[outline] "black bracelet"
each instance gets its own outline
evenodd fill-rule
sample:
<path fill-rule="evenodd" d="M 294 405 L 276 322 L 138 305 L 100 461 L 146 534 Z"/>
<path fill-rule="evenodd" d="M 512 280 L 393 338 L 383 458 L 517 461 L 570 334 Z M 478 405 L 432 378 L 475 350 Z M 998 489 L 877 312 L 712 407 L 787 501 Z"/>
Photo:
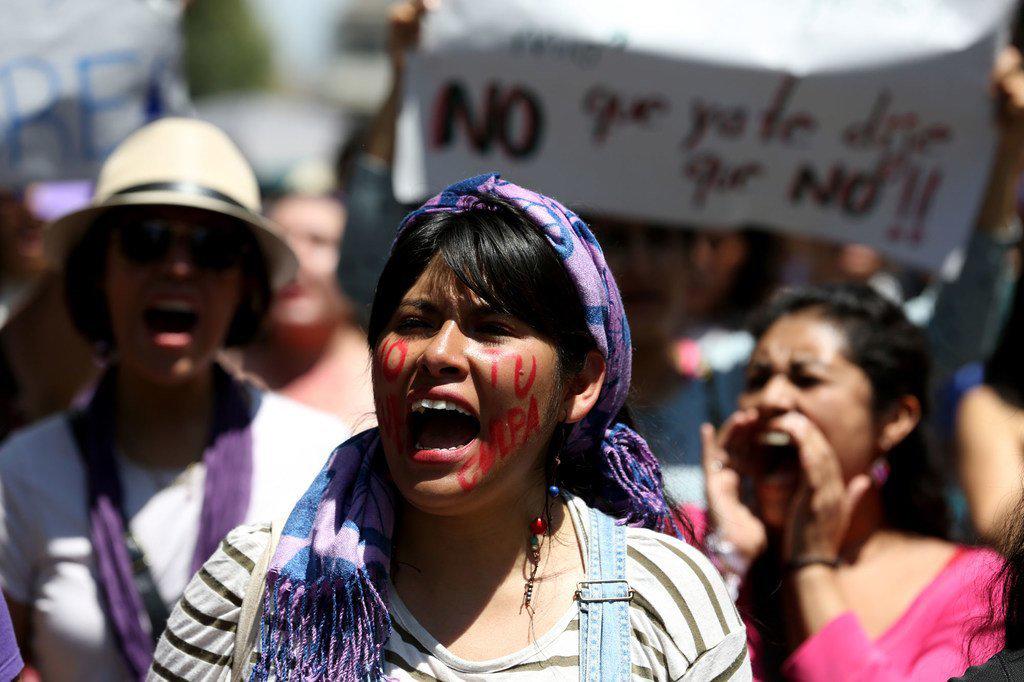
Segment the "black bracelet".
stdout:
<path fill-rule="evenodd" d="M 834 568 L 839 567 L 842 562 L 839 558 L 811 557 L 792 559 L 786 562 L 785 566 L 786 572 L 793 572 L 806 567 L 817 565 L 822 565 Z"/>

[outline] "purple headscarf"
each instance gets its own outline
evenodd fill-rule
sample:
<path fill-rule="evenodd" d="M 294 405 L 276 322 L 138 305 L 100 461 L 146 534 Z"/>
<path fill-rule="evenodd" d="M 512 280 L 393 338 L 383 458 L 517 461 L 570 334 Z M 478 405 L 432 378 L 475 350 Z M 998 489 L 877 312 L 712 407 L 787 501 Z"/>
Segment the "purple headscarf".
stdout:
<path fill-rule="evenodd" d="M 396 494 L 387 472 L 377 428 L 355 436 L 335 450 L 322 471 L 290 515 L 267 573 L 260 652 L 252 679 L 265 680 L 274 673 L 281 680 L 320 678 L 341 679 L 379 679 L 383 677 L 383 650 L 390 633 L 386 594 Z M 585 459 L 594 474 L 583 500 L 628 524 L 663 530 L 674 529 L 663 492 L 660 468 L 643 439 L 624 423 L 614 421 L 625 402 L 630 383 L 631 353 L 629 330 L 619 292 L 598 243 L 582 219 L 556 201 L 491 175 L 474 177 L 452 185 L 403 219 L 399 234 L 431 213 L 486 209 L 488 196 L 516 205 L 538 226 L 560 256 L 584 304 L 588 328 L 606 363 L 606 376 L 594 409 L 573 428 L 561 453 L 563 467 Z"/>

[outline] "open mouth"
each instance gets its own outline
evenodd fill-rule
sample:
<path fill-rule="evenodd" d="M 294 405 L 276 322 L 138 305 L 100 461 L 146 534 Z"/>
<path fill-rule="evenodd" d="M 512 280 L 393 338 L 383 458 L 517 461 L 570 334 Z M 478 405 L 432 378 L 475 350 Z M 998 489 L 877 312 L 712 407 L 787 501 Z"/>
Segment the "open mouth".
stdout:
<path fill-rule="evenodd" d="M 764 475 L 786 475 L 798 471 L 800 467 L 799 454 L 797 447 L 790 434 L 782 431 L 770 430 L 762 433 L 757 440 L 760 446 L 759 457 L 759 467 Z"/>
<path fill-rule="evenodd" d="M 179 334 L 190 333 L 198 323 L 198 314 L 192 306 L 182 302 L 162 302 L 148 307 L 143 311 L 143 320 L 148 330 L 154 334 Z"/>
<path fill-rule="evenodd" d="M 468 444 L 479 435 L 480 421 L 465 409 L 450 401 L 440 400 L 420 399 L 412 403 L 409 418 L 409 424 L 414 447 L 418 450 L 456 450 Z"/>

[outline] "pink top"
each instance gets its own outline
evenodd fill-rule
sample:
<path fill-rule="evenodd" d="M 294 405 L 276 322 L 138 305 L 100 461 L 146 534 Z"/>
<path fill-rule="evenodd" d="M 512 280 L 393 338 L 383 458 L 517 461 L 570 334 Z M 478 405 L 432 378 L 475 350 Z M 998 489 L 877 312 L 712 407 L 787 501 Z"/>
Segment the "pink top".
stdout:
<path fill-rule="evenodd" d="M 788 658 L 783 667 L 785 677 L 796 680 L 820 681 L 871 680 L 878 682 L 914 680 L 943 680 L 960 675 L 970 666 L 983 662 L 1003 647 L 1001 620 L 992 624 L 993 580 L 1002 566 L 1002 559 L 992 550 L 960 547 L 943 570 L 915 599 L 899 619 L 874 641 L 869 638 L 852 612 L 839 616 L 806 641 Z M 997 589 L 995 605 L 999 605 Z"/>
<path fill-rule="evenodd" d="M 1003 564 L 1002 558 L 990 549 L 959 547 L 945 567 L 913 601 L 905 612 L 877 639 L 871 640 L 852 611 L 840 615 L 798 647 L 782 666 L 786 679 L 810 682 L 851 682 L 865 680 L 876 682 L 905 682 L 909 680 L 942 680 L 961 675 L 970 666 L 982 663 L 1004 647 L 1002 618 L 992 619 L 992 609 L 1001 607 L 1001 591 L 995 579 Z M 759 633 L 748 621 L 748 637 L 755 680 L 764 679 L 758 664 Z M 697 538 L 702 539 L 706 530 L 706 518 L 703 511 L 688 505 L 682 512 L 691 520 Z"/>

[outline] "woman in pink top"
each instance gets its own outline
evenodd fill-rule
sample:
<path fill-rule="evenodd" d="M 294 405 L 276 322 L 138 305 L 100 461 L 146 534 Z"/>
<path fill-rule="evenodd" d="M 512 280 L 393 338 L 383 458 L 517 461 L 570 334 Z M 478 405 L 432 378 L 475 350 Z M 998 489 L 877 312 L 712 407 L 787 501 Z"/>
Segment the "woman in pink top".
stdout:
<path fill-rule="evenodd" d="M 948 515 L 941 477 L 926 446 L 921 424 L 926 412 L 928 361 L 923 336 L 896 305 L 864 286 L 842 285 L 786 291 L 762 310 L 753 330 L 757 339 L 739 409 L 716 434 L 706 424 L 703 432 L 710 530 L 706 543 L 740 587 L 740 606 L 747 613 L 755 675 L 762 679 L 821 680 L 944 680 L 985 659 L 1002 646 L 1000 623 L 992 623 L 992 585 L 1002 563 L 992 551 L 958 546 L 947 540 Z"/>

